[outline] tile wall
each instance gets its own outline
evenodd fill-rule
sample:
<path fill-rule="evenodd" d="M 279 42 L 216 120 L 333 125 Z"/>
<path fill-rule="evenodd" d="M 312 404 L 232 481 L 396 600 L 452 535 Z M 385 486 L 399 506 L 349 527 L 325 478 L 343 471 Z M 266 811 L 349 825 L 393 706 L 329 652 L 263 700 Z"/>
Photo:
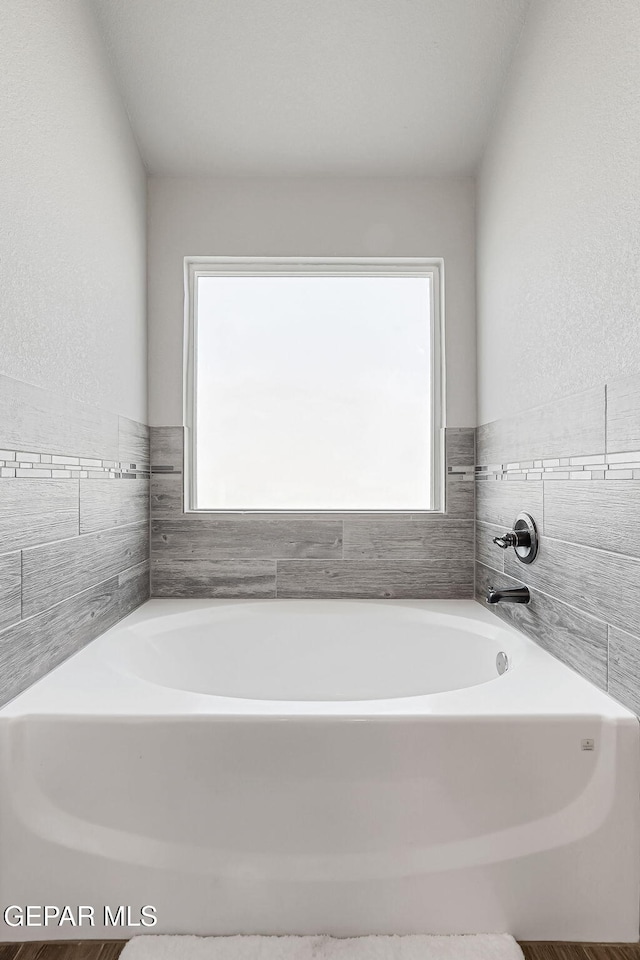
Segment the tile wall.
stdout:
<path fill-rule="evenodd" d="M 510 418 L 482 425 L 477 432 L 476 531 L 476 596 L 482 603 L 488 587 L 527 583 L 533 599 L 528 606 L 502 604 L 491 608 L 497 615 L 517 625 L 548 650 L 636 712 L 640 713 L 640 377 L 631 377 L 604 384 Z M 511 527 L 519 511 L 531 512 L 541 532 L 540 556 L 528 567 L 519 562 L 512 550 L 502 551 L 491 542 L 493 537 Z"/>
<path fill-rule="evenodd" d="M 446 429 L 447 514 L 426 514 L 184 513 L 183 508 L 183 427 L 160 427 L 151 429 L 151 567 L 153 597 L 254 598 L 459 598 L 473 597 L 474 563 L 474 488 L 473 477 L 475 430 L 471 429 Z"/>
<path fill-rule="evenodd" d="M 134 609 L 149 597 L 149 430 L 145 425 L 0 375 L 0 706 Z"/>
<path fill-rule="evenodd" d="M 517 625 L 555 655 L 634 710 L 640 713 L 640 382 L 637 377 L 618 380 L 477 429 L 477 481 L 473 484 L 474 430 L 446 430 L 446 514 L 190 514 L 183 511 L 183 428 L 152 427 L 149 468 L 149 430 L 144 425 L 0 376 L 0 704 L 8 700 L 148 598 L 150 566 L 153 597 L 324 598 L 463 598 L 473 596 L 475 522 L 475 590 L 481 603 L 488 587 L 526 582 L 533 596 L 530 606 L 500 605 L 491 610 Z M 531 512 L 541 529 L 541 552 L 529 568 L 492 544 L 492 537 L 510 527 L 520 510 Z M 151 545 L 148 536 L 149 496 L 151 504 Z"/>

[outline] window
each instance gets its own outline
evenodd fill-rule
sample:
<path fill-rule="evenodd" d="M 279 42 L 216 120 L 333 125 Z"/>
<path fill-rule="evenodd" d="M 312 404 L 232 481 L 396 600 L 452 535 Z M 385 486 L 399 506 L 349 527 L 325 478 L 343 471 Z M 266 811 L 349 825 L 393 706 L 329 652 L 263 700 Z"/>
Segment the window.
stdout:
<path fill-rule="evenodd" d="M 185 409 L 188 432 L 188 504 L 191 510 L 225 511 L 417 511 L 441 509 L 441 352 L 440 343 L 441 263 L 423 260 L 186 259 L 185 264 L 187 336 Z"/>

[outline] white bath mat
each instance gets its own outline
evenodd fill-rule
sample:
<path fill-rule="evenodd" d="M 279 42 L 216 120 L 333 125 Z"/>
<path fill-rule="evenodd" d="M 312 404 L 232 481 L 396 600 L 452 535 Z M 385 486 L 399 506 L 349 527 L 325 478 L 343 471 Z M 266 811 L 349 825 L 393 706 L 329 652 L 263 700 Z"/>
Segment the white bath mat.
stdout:
<path fill-rule="evenodd" d="M 120 960 L 523 960 L 523 955 L 516 941 L 509 935 L 481 935 L 458 936 L 369 936 L 341 939 L 325 936 L 241 936 L 219 937 L 171 936 L 141 936 L 133 939 L 125 946 Z"/>

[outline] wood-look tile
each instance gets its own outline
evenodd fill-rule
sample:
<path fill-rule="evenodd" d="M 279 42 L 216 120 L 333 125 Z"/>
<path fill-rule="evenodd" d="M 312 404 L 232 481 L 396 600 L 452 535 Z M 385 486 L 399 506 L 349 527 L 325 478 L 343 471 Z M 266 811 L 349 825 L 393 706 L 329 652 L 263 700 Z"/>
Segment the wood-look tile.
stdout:
<path fill-rule="evenodd" d="M 32 616 L 63 600 L 148 559 L 148 527 L 146 523 L 114 528 L 24 550 L 22 557 L 22 617 Z"/>
<path fill-rule="evenodd" d="M 475 492 L 477 484 L 473 482 L 456 480 L 449 480 L 446 484 L 446 515 L 451 518 L 468 519 L 474 519 L 475 513 Z"/>
<path fill-rule="evenodd" d="M 518 941 L 526 960 L 640 960 L 640 943 L 602 943 L 527 941 Z M 117 960 L 127 941 L 92 941 L 69 942 L 68 946 L 72 949 L 77 944 L 82 944 L 85 949 L 81 960 Z M 37 953 L 45 945 L 37 942 L 0 945 L 0 960 L 16 960 L 18 951 L 20 954 L 19 960 L 42 960 Z M 60 960 L 80 960 L 73 954 L 70 958 L 60 958 Z M 1 950 L 8 951 L 4 955 Z M 52 944 L 47 944 L 48 949 Z"/>
<path fill-rule="evenodd" d="M 504 526 L 489 524 L 479 521 L 476 525 L 476 540 L 475 544 L 476 552 L 476 559 L 481 563 L 497 571 L 503 571 L 504 567 L 504 551 L 499 547 L 493 543 L 493 537 L 500 536 L 505 532 Z"/>
<path fill-rule="evenodd" d="M 359 560 L 347 560 L 335 562 L 279 560 L 277 566 L 277 596 L 283 598 L 318 598 L 449 599 L 468 598 L 473 595 L 473 562 L 442 560 L 399 560 L 393 561 Z"/>
<path fill-rule="evenodd" d="M 103 956 L 101 943 L 89 941 L 68 941 L 64 942 L 54 942 L 40 943 L 37 950 L 33 956 L 32 960 L 99 960 Z"/>
<path fill-rule="evenodd" d="M 470 559 L 474 552 L 474 526 L 472 520 L 449 520 L 439 515 L 416 520 L 371 518 L 366 522 L 356 522 L 344 521 L 344 559 L 368 558 L 373 559 L 433 559 L 437 558 L 456 559 Z"/>
<path fill-rule="evenodd" d="M 640 620 L 635 625 L 639 635 L 634 635 L 611 626 L 609 628 L 609 693 L 635 713 L 640 714 Z"/>
<path fill-rule="evenodd" d="M 149 481 L 144 479 L 106 479 L 80 479 L 80 534 L 95 532 L 105 528 L 149 521 Z"/>
<path fill-rule="evenodd" d="M 2 507 L 0 511 L 0 552 L 6 552 L 77 535 L 79 531 L 79 489 L 77 480 L 19 479 L 0 480 L 0 495 Z"/>
<path fill-rule="evenodd" d="M 0 960 L 16 960 L 17 955 L 23 945 L 20 943 L 0 943 Z M 30 960 L 30 958 L 26 959 Z"/>
<path fill-rule="evenodd" d="M 581 393 L 560 399 L 506 418 L 479 426 L 477 433 L 477 461 L 479 465 L 524 461 L 545 458 L 586 455 L 602 453 L 605 448 L 605 387 L 596 387 Z"/>
<path fill-rule="evenodd" d="M 588 482 L 544 481 L 544 533 L 551 537 L 633 556 L 640 557 L 640 481 L 628 480 L 593 480 Z"/>
<path fill-rule="evenodd" d="M 617 452 L 636 451 L 640 450 L 640 377 L 634 375 L 607 383 L 607 452 Z"/>
<path fill-rule="evenodd" d="M 571 942 L 519 941 L 526 960 L 640 960 L 640 943 L 581 943 Z"/>
<path fill-rule="evenodd" d="M 158 518 L 179 517 L 183 511 L 183 477 L 181 473 L 171 474 L 153 473 L 151 477 L 150 490 L 150 510 L 152 518 Z"/>
<path fill-rule="evenodd" d="M 538 526 L 541 530 L 543 521 L 543 482 L 539 481 L 482 480 L 476 483 L 476 511 L 478 521 L 498 525 L 507 530 L 511 529 L 518 514 L 523 511 L 532 515 Z"/>
<path fill-rule="evenodd" d="M 285 520 L 289 522 L 303 523 L 310 519 L 315 520 L 341 522 L 358 522 L 367 523 L 370 519 L 383 520 L 422 520 L 429 518 L 437 520 L 446 518 L 445 514 L 435 511 L 362 511 L 358 512 L 346 511 L 288 511 L 284 512 L 276 511 L 244 511 L 240 510 L 210 511 L 203 510 L 189 515 L 202 517 L 213 516 L 232 521 L 246 520 L 250 519 L 256 521 L 270 521 L 276 519 Z M 178 481 L 179 475 L 158 475 Z"/>
<path fill-rule="evenodd" d="M 499 570 L 494 569 L 476 561 L 475 570 L 475 576 L 474 595 L 475 599 L 488 609 L 497 614 L 504 617 L 508 622 L 512 622 L 511 615 L 516 605 L 497 605 L 493 606 L 486 603 L 486 598 L 489 587 L 506 587 L 510 588 L 520 586 L 521 582 Z"/>
<path fill-rule="evenodd" d="M 184 427 L 179 426 L 175 427 L 150 427 L 150 449 L 151 471 L 156 467 L 173 467 L 174 471 L 183 472 L 183 451 Z"/>
<path fill-rule="evenodd" d="M 247 514 L 230 517 L 218 514 L 186 514 L 178 519 L 156 520 L 152 521 L 152 549 L 157 557 L 193 558 L 214 560 L 229 559 L 271 559 L 301 557 L 329 558 L 342 556 L 342 522 L 338 520 L 327 520 L 310 515 L 292 519 L 284 515 L 258 518 Z"/>
<path fill-rule="evenodd" d="M 38 616 L 23 620 L 0 633 L 0 705 L 6 702 L 114 624 L 118 619 L 118 579 L 114 577 L 106 582 L 83 592 L 51 608 Z"/>
<path fill-rule="evenodd" d="M 118 576 L 118 616 L 120 620 L 150 598 L 150 561 L 146 560 L 139 564 L 122 571 Z"/>
<path fill-rule="evenodd" d="M 598 620 L 606 622 L 623 630 L 634 630 L 640 621 L 640 560 L 588 547 L 542 537 L 539 555 L 534 563 L 526 568 L 515 557 L 513 551 L 508 551 L 505 560 L 505 572 L 516 577 L 522 577 L 528 585 L 572 606 Z"/>
<path fill-rule="evenodd" d="M 21 619 L 21 553 L 18 551 L 0 555 L 0 631 Z"/>
<path fill-rule="evenodd" d="M 538 644 L 560 660 L 603 689 L 607 690 L 607 626 L 604 622 L 535 589 L 529 583 L 526 565 L 518 564 L 522 569 L 521 579 L 503 574 L 478 563 L 476 567 L 476 598 L 488 609 L 535 640 Z M 486 596 L 489 586 L 500 587 L 516 587 L 524 582 L 531 588 L 531 602 L 526 605 L 503 603 L 490 606 L 486 604 Z"/>
<path fill-rule="evenodd" d="M 0 448 L 114 460 L 118 459 L 118 415 L 103 412 L 99 407 L 79 402 L 49 391 L 0 375 Z"/>
<path fill-rule="evenodd" d="M 152 597 L 204 598 L 243 598 L 247 599 L 274 598 L 276 594 L 276 560 L 213 560 L 191 559 L 154 559 L 152 563 Z"/>
<path fill-rule="evenodd" d="M 142 423 L 123 417 L 119 417 L 119 448 L 118 461 L 133 463 L 138 466 L 149 464 L 150 456 L 150 432 L 149 427 Z"/>
<path fill-rule="evenodd" d="M 445 428 L 445 457 L 446 467 L 454 467 L 473 466 L 475 462 L 475 428 Z"/>
<path fill-rule="evenodd" d="M 85 958 L 85 960 L 118 960 L 119 957 L 127 941 L 117 941 L 108 941 L 104 943 L 98 957 Z"/>
<path fill-rule="evenodd" d="M 437 511 L 415 511 L 411 512 L 397 511 L 372 511 L 368 512 L 322 513 L 322 519 L 338 519 L 344 522 L 366 524 L 373 520 L 378 521 L 429 521 L 436 522 L 449 519 L 445 513 Z M 291 517 L 296 514 L 286 514 Z"/>
<path fill-rule="evenodd" d="M 18 943 L 0 943 L 0 960 L 117 960 L 128 941 L 124 940 L 92 940 L 76 941 L 34 941 Z"/>

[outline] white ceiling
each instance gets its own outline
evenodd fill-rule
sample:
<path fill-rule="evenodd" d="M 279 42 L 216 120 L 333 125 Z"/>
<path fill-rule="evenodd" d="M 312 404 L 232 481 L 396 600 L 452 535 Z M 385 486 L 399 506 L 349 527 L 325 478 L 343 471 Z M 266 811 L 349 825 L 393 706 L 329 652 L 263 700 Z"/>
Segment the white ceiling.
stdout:
<path fill-rule="evenodd" d="M 145 162 L 153 175 L 303 175 L 414 176 L 469 175 L 480 159 L 490 122 L 523 21 L 529 0 L 90 0 L 109 48 Z"/>

